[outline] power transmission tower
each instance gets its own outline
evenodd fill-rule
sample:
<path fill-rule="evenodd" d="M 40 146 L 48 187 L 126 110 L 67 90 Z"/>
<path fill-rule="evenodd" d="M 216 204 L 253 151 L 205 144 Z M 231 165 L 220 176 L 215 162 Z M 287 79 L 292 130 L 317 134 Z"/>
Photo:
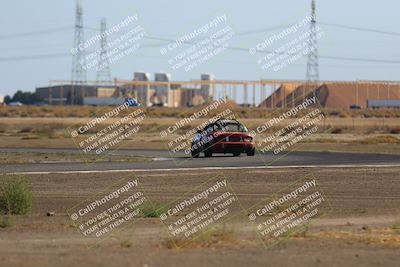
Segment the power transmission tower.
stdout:
<path fill-rule="evenodd" d="M 110 84 L 112 83 L 109 62 L 107 54 L 107 45 L 106 28 L 107 30 L 106 24 L 106 20 L 104 17 L 101 21 L 100 34 L 101 38 L 100 41 L 100 52 L 98 64 L 97 69 L 97 83 L 102 84 Z"/>
<path fill-rule="evenodd" d="M 312 5 L 311 22 L 310 26 L 309 43 L 309 49 L 307 67 L 307 81 L 310 82 L 318 82 L 319 80 L 319 62 L 317 44 L 317 35 L 316 14 L 316 5 L 315 0 L 312 0 Z"/>
<path fill-rule="evenodd" d="M 82 2 L 81 0 L 77 0 L 76 9 L 75 29 L 74 40 L 74 45 L 72 51 L 73 56 L 72 63 L 72 73 L 71 78 L 72 84 L 86 84 L 86 70 L 84 69 L 85 61 L 85 52 L 82 46 L 84 42 L 83 21 L 83 15 Z"/>

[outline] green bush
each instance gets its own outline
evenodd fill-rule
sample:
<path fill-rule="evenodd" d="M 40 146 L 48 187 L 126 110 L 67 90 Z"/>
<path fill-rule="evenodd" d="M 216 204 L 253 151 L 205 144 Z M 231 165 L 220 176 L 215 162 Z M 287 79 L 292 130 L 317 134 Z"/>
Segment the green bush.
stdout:
<path fill-rule="evenodd" d="M 160 216 L 168 210 L 168 209 L 169 208 L 164 205 L 156 203 L 157 204 L 151 204 L 143 205 L 141 209 L 141 213 L 143 217 L 150 218 L 160 217 Z"/>
<path fill-rule="evenodd" d="M 22 215 L 26 214 L 31 210 L 32 202 L 32 195 L 30 190 L 26 182 L 23 178 L 16 176 L 7 178 L 1 185 L 0 188 L 0 212 L 4 214 L 13 215 Z"/>
<path fill-rule="evenodd" d="M 11 216 L 5 215 L 0 218 L 0 228 L 5 228 L 12 227 L 14 223 L 13 218 Z"/>

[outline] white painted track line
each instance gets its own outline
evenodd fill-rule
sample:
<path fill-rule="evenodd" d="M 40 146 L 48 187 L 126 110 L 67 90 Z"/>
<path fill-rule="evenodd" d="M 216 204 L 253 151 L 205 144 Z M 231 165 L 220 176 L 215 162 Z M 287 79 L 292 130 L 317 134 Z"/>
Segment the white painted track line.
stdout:
<path fill-rule="evenodd" d="M 0 173 L 0 175 L 29 175 L 52 174 L 78 174 L 101 173 L 108 173 L 131 172 L 154 172 L 187 171 L 215 170 L 230 170 L 253 169 L 281 169 L 304 168 L 381 168 L 396 167 L 400 167 L 400 164 L 352 164 L 350 165 L 299 165 L 277 166 L 258 166 L 236 167 L 207 167 L 185 168 L 149 169 L 122 169 L 102 170 L 62 171 L 50 171 L 42 172 L 44 171 L 32 172 L 20 172 Z"/>

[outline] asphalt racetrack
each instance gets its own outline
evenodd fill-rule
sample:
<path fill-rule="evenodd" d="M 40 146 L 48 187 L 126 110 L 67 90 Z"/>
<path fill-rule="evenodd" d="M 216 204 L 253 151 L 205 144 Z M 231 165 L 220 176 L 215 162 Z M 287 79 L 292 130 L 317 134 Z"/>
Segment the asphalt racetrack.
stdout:
<path fill-rule="evenodd" d="M 73 163 L 63 162 L 41 163 L 7 164 L 1 164 L 1 173 L 39 173 L 58 172 L 63 173 L 88 172 L 151 170 L 197 169 L 210 169 L 275 168 L 286 168 L 308 167 L 312 168 L 335 167 L 390 166 L 400 166 L 400 155 L 378 154 L 362 154 L 346 153 L 324 152 L 297 152 L 283 153 L 276 155 L 269 153 L 262 154 L 258 153 L 252 157 L 247 156 L 243 154 L 237 158 L 230 155 L 216 155 L 211 158 L 206 158 L 202 157 L 193 159 L 183 154 L 185 153 L 173 155 L 168 151 L 162 150 L 138 150 L 121 150 L 110 152 L 116 155 L 122 155 L 141 156 L 153 159 L 152 161 L 136 162 L 101 162 Z M 14 148 L 0 148 L 0 152 L 11 153 L 26 153 L 30 152 L 47 153 L 80 153 L 75 149 L 36 149 Z"/>

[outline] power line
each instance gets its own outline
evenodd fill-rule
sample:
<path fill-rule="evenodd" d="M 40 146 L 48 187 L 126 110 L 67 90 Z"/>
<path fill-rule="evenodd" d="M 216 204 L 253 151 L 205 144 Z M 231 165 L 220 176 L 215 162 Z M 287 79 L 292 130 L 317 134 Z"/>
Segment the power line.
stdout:
<path fill-rule="evenodd" d="M 0 61 L 16 61 L 33 60 L 39 59 L 58 58 L 65 57 L 69 57 L 72 55 L 69 53 L 56 53 L 52 54 L 43 54 L 26 56 L 10 57 L 0 57 Z"/>
<path fill-rule="evenodd" d="M 63 26 L 35 31 L 18 33 L 14 34 L 4 35 L 0 35 L 0 39 L 9 39 L 22 37 L 29 36 L 40 35 L 52 33 L 56 33 L 62 31 L 71 30 L 75 27 L 71 25 L 69 26 Z M 328 26 L 352 30 L 367 32 L 383 34 L 395 36 L 400 36 L 400 33 L 368 28 L 359 27 L 347 25 L 331 23 L 323 22 L 318 21 L 318 24 Z M 234 35 L 238 36 L 248 35 L 262 33 L 290 27 L 292 24 L 286 25 L 280 25 L 272 27 L 255 30 L 251 30 L 247 31 L 239 32 Z M 100 31 L 100 28 L 90 27 L 83 27 L 86 29 L 96 31 Z"/>
<path fill-rule="evenodd" d="M 288 25 L 279 25 L 271 27 L 254 30 L 245 31 L 241 32 L 235 33 L 235 36 L 240 36 L 249 35 L 253 34 L 264 33 L 281 29 L 284 29 L 289 27 L 293 25 L 294 24 L 290 24 Z M 99 28 L 91 27 L 84 27 L 84 29 L 95 31 L 100 31 L 100 29 Z"/>
<path fill-rule="evenodd" d="M 361 58 L 349 57 L 327 56 L 319 55 L 319 58 L 322 58 L 335 60 L 354 61 L 365 62 L 384 63 L 399 64 L 400 60 L 396 60 L 376 59 Z M 298 54 L 279 52 L 278 52 L 270 50 L 258 50 L 257 52 L 265 54 L 270 54 L 289 55 L 294 56 Z M 150 36 L 146 36 L 142 38 L 148 39 L 166 41 L 170 42 L 174 42 L 175 40 L 165 38 L 161 37 Z M 236 47 L 229 46 L 225 49 L 236 51 L 247 52 L 249 52 L 249 48 Z M 188 45 L 192 45 L 197 43 L 189 42 L 183 42 L 183 44 Z M 162 46 L 162 44 L 159 45 Z"/>
<path fill-rule="evenodd" d="M 377 59 L 367 58 L 347 57 L 343 57 L 323 55 L 319 55 L 319 58 L 334 60 L 350 61 L 361 62 L 383 63 L 392 64 L 400 64 L 400 60 L 395 60 Z M 70 56 L 72 55 L 69 53 L 56 53 L 52 54 L 44 54 L 24 56 L 14 57 L 0 57 L 0 61 L 18 61 L 35 59 L 54 58 Z M 248 52 L 250 50 L 246 48 L 234 47 L 227 47 L 227 49 L 244 52 Z M 276 53 L 273 51 L 257 51 L 265 54 L 279 54 L 294 55 L 296 54 L 284 53 Z M 165 44 L 151 44 L 147 45 L 142 45 L 141 48 L 152 47 L 159 47 Z"/>
<path fill-rule="evenodd" d="M 3 61 L 20 61 L 27 60 L 53 58 L 69 57 L 72 55 L 69 53 L 54 53 L 52 54 L 45 54 L 33 55 L 13 57 L 0 57 L 0 62 Z M 400 64 L 400 60 L 373 59 L 364 58 L 346 57 L 328 56 L 320 55 L 319 58 L 327 59 L 332 60 L 351 61 L 358 62 L 384 63 L 391 64 Z M 144 45 L 140 47 L 142 48 L 153 47 L 158 47 L 162 44 L 148 44 L 150 45 Z M 239 51 L 244 51 L 248 52 L 248 49 L 242 48 L 234 48 Z"/>
<path fill-rule="evenodd" d="M 383 63 L 392 64 L 399 64 L 400 60 L 373 59 L 369 58 L 344 57 L 334 56 L 329 56 L 319 55 L 319 58 L 334 60 L 350 61 L 361 62 Z M 347 26 L 335 24 L 329 24 L 332 25 L 341 26 L 357 30 L 367 31 L 388 34 L 396 34 L 398 33 L 388 32 L 377 30 L 362 28 Z M 153 36 L 145 36 L 142 38 L 167 42 L 173 42 L 176 40 L 163 37 Z M 257 51 L 257 52 L 267 54 L 277 54 L 290 55 L 295 56 L 296 54 L 287 53 L 283 52 L 279 53 L 274 51 L 268 50 Z M 236 47 L 228 46 L 227 49 L 229 50 L 247 52 L 250 50 L 247 48 Z M 263 31 L 258 29 L 257 31 L 252 31 L 244 32 L 241 34 L 253 33 Z M 269 30 L 276 29 L 284 26 L 278 26 L 270 28 L 263 30 Z M 192 45 L 197 43 L 191 42 L 187 42 L 187 41 L 182 44 L 188 45 Z M 96 31 L 99 29 L 93 28 L 87 28 Z M 327 25 L 327 23 L 317 23 Z M 162 47 L 162 44 L 158 45 Z"/>
<path fill-rule="evenodd" d="M 0 57 L 0 62 L 13 61 L 35 60 L 38 59 L 58 58 L 68 57 L 72 56 L 71 55 L 70 51 L 69 53 L 54 53 L 44 54 L 30 55 L 24 56 L 4 57 Z M 141 48 L 147 48 L 158 47 L 162 45 L 163 44 L 149 44 L 147 45 L 141 45 Z M 89 52 L 96 52 L 94 51 L 86 51 Z"/>
<path fill-rule="evenodd" d="M 320 54 L 319 58 L 334 60 L 350 61 L 361 62 L 384 63 L 391 64 L 399 64 L 400 60 L 393 60 L 366 58 L 348 57 L 332 56 L 326 55 L 326 56 Z M 71 55 L 67 53 L 56 53 L 54 54 L 46 54 L 15 57 L 6 57 L 0 58 L 0 61 L 18 61 L 36 59 L 52 58 L 63 57 Z M 390 32 L 370 29 L 365 28 L 361 28 L 336 24 L 331 24 L 318 22 L 319 24 L 333 26 L 348 28 L 354 30 L 366 31 L 370 32 L 386 34 L 395 35 L 400 35 L 399 33 Z M 12 36 L 21 36 L 25 34 L 42 34 L 62 29 L 65 29 L 65 27 L 60 27 L 56 28 L 35 32 L 16 34 Z M 176 40 L 157 36 L 144 36 L 143 38 L 145 39 L 162 41 L 163 42 L 173 42 Z M 283 26 L 279 26 L 263 29 L 238 33 L 243 35 L 256 33 L 270 30 L 277 29 L 285 26 L 281 25 Z M 296 54 L 287 53 L 283 52 L 279 53 L 275 51 L 268 50 L 256 51 L 264 54 L 279 54 L 290 55 L 294 56 Z M 248 52 L 250 50 L 247 48 L 230 46 L 226 49 L 234 51 Z M 141 46 L 141 48 L 150 47 L 159 47 L 165 44 L 150 44 L 146 46 Z M 89 27 L 81 27 L 84 29 L 98 31 L 101 29 Z M 184 42 L 185 45 L 192 45 L 198 43 L 192 42 Z M 8 36 L 0 36 L 0 38 L 3 38 Z"/>
<path fill-rule="evenodd" d="M 323 22 L 319 22 L 319 24 L 333 27 L 347 29 L 351 30 L 367 32 L 374 33 L 389 35 L 394 36 L 400 36 L 400 33 L 394 32 L 385 31 L 381 30 L 373 29 L 358 27 L 351 26 L 338 24 L 327 23 Z"/>
<path fill-rule="evenodd" d="M 394 60 L 376 59 L 357 58 L 351 57 L 346 57 L 328 56 L 320 56 L 320 58 L 322 58 L 334 60 L 353 61 L 364 62 L 385 63 L 394 64 L 399 64 L 400 62 L 400 60 Z"/>
<path fill-rule="evenodd" d="M 64 27 L 59 27 L 53 28 L 37 31 L 26 32 L 13 34 L 6 35 L 2 35 L 1 34 L 0 39 L 4 40 L 5 39 L 11 39 L 24 37 L 28 36 L 41 35 L 45 34 L 54 33 L 67 30 L 71 30 L 73 29 L 72 26 L 62 26 Z"/>
<path fill-rule="evenodd" d="M 235 36 L 240 36 L 256 34 L 260 33 L 264 33 L 281 29 L 289 28 L 289 27 L 293 25 L 279 25 L 281 26 L 276 26 L 262 29 L 246 31 L 242 32 L 235 33 Z"/>

